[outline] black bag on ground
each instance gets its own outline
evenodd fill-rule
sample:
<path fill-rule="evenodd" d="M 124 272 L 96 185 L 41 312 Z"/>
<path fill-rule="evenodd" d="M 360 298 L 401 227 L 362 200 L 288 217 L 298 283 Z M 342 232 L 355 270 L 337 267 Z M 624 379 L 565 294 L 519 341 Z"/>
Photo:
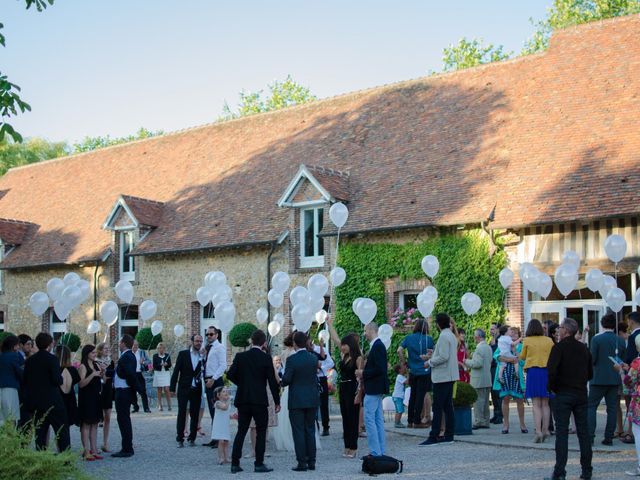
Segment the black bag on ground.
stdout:
<path fill-rule="evenodd" d="M 370 475 L 374 475 L 388 473 L 401 473 L 403 469 L 403 462 L 389 456 L 383 455 L 379 456 L 367 455 L 363 457 L 362 466 L 362 472 Z"/>

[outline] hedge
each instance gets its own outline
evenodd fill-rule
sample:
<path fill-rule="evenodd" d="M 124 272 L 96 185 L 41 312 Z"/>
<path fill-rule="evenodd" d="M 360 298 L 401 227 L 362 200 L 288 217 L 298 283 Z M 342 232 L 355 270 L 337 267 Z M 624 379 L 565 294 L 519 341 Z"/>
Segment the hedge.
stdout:
<path fill-rule="evenodd" d="M 249 341 L 251 336 L 257 329 L 256 325 L 252 323 L 246 322 L 242 322 L 244 323 L 239 323 L 234 326 L 229 333 L 229 340 L 232 346 L 237 347 L 245 348 L 249 346 Z"/>
<path fill-rule="evenodd" d="M 139 330 L 136 335 L 135 339 L 138 343 L 140 349 L 145 350 L 152 350 L 156 349 L 158 344 L 162 342 L 162 335 L 160 334 L 154 336 L 151 331 L 152 328 L 146 327 Z"/>

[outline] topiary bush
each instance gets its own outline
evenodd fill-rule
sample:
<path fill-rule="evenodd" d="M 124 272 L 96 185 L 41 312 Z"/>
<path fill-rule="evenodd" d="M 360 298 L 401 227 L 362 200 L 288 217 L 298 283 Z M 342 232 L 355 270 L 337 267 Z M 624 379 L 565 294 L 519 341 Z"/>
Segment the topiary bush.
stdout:
<path fill-rule="evenodd" d="M 476 401 L 478 397 L 477 393 L 474 387 L 467 383 L 459 381 L 455 382 L 455 395 L 453 399 L 453 403 L 454 407 L 471 407 Z"/>
<path fill-rule="evenodd" d="M 234 326 L 229 333 L 229 340 L 232 346 L 237 347 L 244 348 L 248 347 L 250 343 L 249 341 L 251 336 L 257 329 L 256 325 L 248 322 L 239 323 Z"/>
<path fill-rule="evenodd" d="M 140 329 L 136 335 L 135 339 L 138 343 L 140 349 L 145 350 L 152 350 L 156 349 L 158 344 L 163 341 L 162 339 L 162 335 L 160 334 L 154 336 L 151 331 L 151 327 L 146 327 L 141 329 Z"/>
<path fill-rule="evenodd" d="M 4 331 L 0 332 L 0 346 L 7 336 L 16 335 L 10 332 L 9 332 Z"/>
<path fill-rule="evenodd" d="M 72 352 L 76 352 L 79 350 L 81 343 L 80 337 L 78 335 L 71 333 L 64 333 L 61 337 L 58 343 L 62 345 L 66 345 L 70 350 Z"/>

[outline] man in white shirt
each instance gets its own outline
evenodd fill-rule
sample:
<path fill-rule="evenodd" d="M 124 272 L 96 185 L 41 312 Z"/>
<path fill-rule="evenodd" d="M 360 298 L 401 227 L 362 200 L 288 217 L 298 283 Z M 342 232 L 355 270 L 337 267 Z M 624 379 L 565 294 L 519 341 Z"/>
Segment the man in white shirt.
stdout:
<path fill-rule="evenodd" d="M 144 351 L 139 349 L 138 342 L 134 340 L 132 351 L 136 358 L 137 363 L 136 368 L 136 375 L 139 385 L 143 388 L 139 391 L 142 401 L 143 409 L 145 413 L 150 413 L 148 398 L 146 391 L 146 382 L 142 373 L 149 361 L 148 357 Z M 137 413 L 139 411 L 139 407 L 136 394 L 134 394 L 133 401 L 133 413 Z"/>
<path fill-rule="evenodd" d="M 327 373 L 329 369 L 333 368 L 335 364 L 328 351 L 324 350 L 323 346 L 313 345 L 313 349 L 317 356 L 320 362 L 320 367 L 317 374 L 318 380 L 321 387 L 320 398 L 320 413 L 323 430 L 321 436 L 329 436 L 329 398 Z"/>
<path fill-rule="evenodd" d="M 221 331 L 210 325 L 207 330 L 206 337 L 205 354 L 203 360 L 205 367 L 204 374 L 206 401 L 212 422 L 215 414 L 213 398 L 213 392 L 218 386 L 224 386 L 223 375 L 227 368 L 226 350 L 219 340 Z M 215 439 L 202 445 L 217 448 L 218 443 Z"/>

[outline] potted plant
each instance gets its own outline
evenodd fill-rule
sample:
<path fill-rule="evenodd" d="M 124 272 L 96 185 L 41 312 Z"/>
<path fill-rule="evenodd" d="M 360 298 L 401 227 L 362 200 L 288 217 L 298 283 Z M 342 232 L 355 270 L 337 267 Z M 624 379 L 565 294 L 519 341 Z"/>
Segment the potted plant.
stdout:
<path fill-rule="evenodd" d="M 156 349 L 158 343 L 162 342 L 162 335 L 160 334 L 154 336 L 151 331 L 151 328 L 147 327 L 140 329 L 136 335 L 135 339 L 138 343 L 140 349 L 145 351 L 152 350 Z"/>
<path fill-rule="evenodd" d="M 454 431 L 455 435 L 472 435 L 472 418 L 471 407 L 476 401 L 478 396 L 474 387 L 467 383 L 459 381 L 456 381 L 454 388 L 454 395 L 453 402 L 455 413 L 455 420 Z"/>
<path fill-rule="evenodd" d="M 234 326 L 229 333 L 229 340 L 232 346 L 241 348 L 245 348 L 249 346 L 249 342 L 250 338 L 253 333 L 258 328 L 253 323 L 246 322 L 242 323 L 239 323 Z"/>

